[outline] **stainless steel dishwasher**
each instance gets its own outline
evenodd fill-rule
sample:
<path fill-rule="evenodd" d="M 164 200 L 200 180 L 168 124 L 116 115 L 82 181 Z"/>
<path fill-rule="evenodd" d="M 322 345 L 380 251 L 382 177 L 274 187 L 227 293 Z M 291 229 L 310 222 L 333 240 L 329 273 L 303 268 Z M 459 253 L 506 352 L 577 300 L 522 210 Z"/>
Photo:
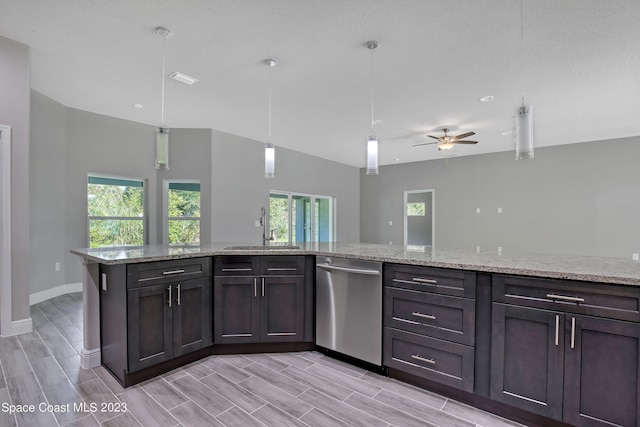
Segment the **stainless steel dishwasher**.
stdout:
<path fill-rule="evenodd" d="M 317 256 L 316 261 L 316 345 L 380 366 L 382 365 L 382 263 L 341 258 Z"/>

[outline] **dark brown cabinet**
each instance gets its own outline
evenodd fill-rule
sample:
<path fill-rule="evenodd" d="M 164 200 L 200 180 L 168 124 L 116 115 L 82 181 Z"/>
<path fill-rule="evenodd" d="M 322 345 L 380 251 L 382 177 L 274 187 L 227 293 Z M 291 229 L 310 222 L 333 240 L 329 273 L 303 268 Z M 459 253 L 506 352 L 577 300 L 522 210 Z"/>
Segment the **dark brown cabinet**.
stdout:
<path fill-rule="evenodd" d="M 127 386 L 130 382 L 128 375 L 207 347 L 212 344 L 211 293 L 211 257 L 123 265 L 101 266 L 101 285 L 100 300 L 101 322 L 101 348 L 102 364 L 111 371 L 119 381 Z"/>
<path fill-rule="evenodd" d="M 495 276 L 493 292 L 491 381 L 490 394 L 492 399 L 577 426 L 636 426 L 640 421 L 640 326 L 638 322 L 640 294 L 638 289 L 631 287 L 503 276 Z M 613 318 L 598 317 L 589 314 L 606 315 Z"/>
<path fill-rule="evenodd" d="M 475 273 L 444 269 L 386 264 L 383 273 L 384 297 L 383 364 L 389 368 L 470 392 L 474 391 L 475 301 L 473 298 L 475 290 Z"/>
<path fill-rule="evenodd" d="M 308 312 L 306 301 L 306 287 L 313 282 L 305 278 L 305 256 L 221 256 L 215 258 L 214 273 L 214 341 L 218 344 L 272 342 L 301 342 L 309 340 L 306 325 L 312 322 L 313 314 Z"/>

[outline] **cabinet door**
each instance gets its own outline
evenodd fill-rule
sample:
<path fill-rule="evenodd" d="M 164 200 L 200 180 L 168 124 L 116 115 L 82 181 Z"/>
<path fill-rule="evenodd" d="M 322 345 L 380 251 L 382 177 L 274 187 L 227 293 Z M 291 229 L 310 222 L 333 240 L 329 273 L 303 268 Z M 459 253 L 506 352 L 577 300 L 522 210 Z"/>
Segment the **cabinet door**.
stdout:
<path fill-rule="evenodd" d="M 216 344 L 231 343 L 253 343 L 259 341 L 259 310 L 258 277 L 214 277 L 214 340 Z"/>
<path fill-rule="evenodd" d="M 132 289 L 128 291 L 128 301 L 127 305 L 128 317 L 128 338 L 129 372 L 133 372 L 173 358 L 172 308 L 173 302 L 171 302 L 176 292 L 175 286 L 163 284 Z"/>
<path fill-rule="evenodd" d="M 289 276 L 285 277 L 261 277 L 260 282 L 260 341 L 265 342 L 303 341 L 304 323 L 304 290 L 305 284 L 303 276 Z"/>
<path fill-rule="evenodd" d="M 490 398 L 552 418 L 560 419 L 562 415 L 564 316 L 562 313 L 493 303 Z"/>
<path fill-rule="evenodd" d="M 568 339 L 565 345 L 565 376 L 564 421 L 577 426 L 603 426 L 607 425 L 634 426 L 640 425 L 640 324 L 622 321 L 582 316 L 567 315 L 566 323 Z"/>
<path fill-rule="evenodd" d="M 176 284 L 173 319 L 174 351 L 175 356 L 188 353 L 212 344 L 212 335 L 210 278 L 184 281 Z"/>

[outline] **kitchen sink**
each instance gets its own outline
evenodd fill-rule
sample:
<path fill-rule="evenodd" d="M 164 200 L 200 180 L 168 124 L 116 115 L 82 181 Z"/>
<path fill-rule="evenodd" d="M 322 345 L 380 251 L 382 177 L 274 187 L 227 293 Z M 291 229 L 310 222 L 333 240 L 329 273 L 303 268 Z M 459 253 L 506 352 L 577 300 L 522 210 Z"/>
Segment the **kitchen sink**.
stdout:
<path fill-rule="evenodd" d="M 223 248 L 226 250 L 281 250 L 300 249 L 300 246 L 292 245 L 265 245 L 267 246 L 259 245 L 239 245 L 237 246 L 230 246 Z"/>

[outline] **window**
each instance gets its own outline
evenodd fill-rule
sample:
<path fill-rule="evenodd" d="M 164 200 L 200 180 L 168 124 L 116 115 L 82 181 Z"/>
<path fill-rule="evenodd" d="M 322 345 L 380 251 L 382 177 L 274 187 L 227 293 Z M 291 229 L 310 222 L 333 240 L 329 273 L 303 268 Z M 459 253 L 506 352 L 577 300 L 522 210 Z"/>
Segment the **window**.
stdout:
<path fill-rule="evenodd" d="M 200 245 L 200 183 L 196 181 L 165 181 L 166 235 L 165 243 L 172 245 Z"/>
<path fill-rule="evenodd" d="M 274 233 L 274 241 L 291 244 L 311 242 L 326 242 L 334 240 L 334 222 L 333 197 L 271 191 L 270 196 L 269 224 Z"/>
<path fill-rule="evenodd" d="M 87 186 L 88 210 L 89 247 L 132 246 L 140 246 L 144 244 L 145 229 L 144 210 L 144 188 L 142 180 L 135 180 L 89 176 Z"/>
<path fill-rule="evenodd" d="M 409 202 L 411 203 L 407 203 L 407 216 L 425 216 L 426 213 L 425 208 L 425 203 L 423 202 Z"/>

